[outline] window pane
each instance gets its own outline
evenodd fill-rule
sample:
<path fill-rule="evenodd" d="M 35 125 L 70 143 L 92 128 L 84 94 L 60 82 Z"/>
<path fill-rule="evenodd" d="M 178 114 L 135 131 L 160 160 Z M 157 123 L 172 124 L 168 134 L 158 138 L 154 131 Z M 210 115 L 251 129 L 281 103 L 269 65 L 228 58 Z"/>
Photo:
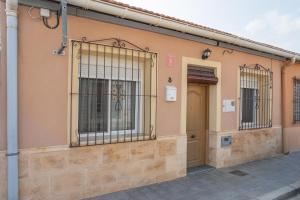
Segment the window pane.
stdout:
<path fill-rule="evenodd" d="M 79 81 L 79 87 L 80 91 L 79 98 L 79 115 L 78 119 L 79 129 L 79 133 L 107 131 L 107 125 L 108 103 L 108 81 L 109 80 L 80 78 Z"/>
<path fill-rule="evenodd" d="M 135 129 L 135 121 L 136 115 L 135 117 L 136 95 L 136 82 L 132 81 L 126 81 L 114 80 L 112 81 L 111 82 L 111 95 L 112 93 L 111 102 L 111 129 L 112 131 L 121 130 L 131 130 Z"/>
<path fill-rule="evenodd" d="M 253 123 L 254 121 L 254 112 L 255 106 L 254 108 L 255 100 L 255 89 L 243 88 L 242 91 L 242 122 L 249 122 Z"/>

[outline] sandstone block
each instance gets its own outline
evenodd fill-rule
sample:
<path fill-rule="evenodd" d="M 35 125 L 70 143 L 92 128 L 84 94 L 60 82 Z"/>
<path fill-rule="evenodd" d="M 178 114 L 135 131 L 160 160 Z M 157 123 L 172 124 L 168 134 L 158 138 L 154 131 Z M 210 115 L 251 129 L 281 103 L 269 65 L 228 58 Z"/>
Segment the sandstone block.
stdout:
<path fill-rule="evenodd" d="M 155 151 L 155 142 L 153 141 L 144 141 L 140 142 L 132 143 L 130 149 L 130 159 L 133 160 L 139 160 L 150 159 L 154 159 Z"/>
<path fill-rule="evenodd" d="M 176 139 L 162 139 L 158 141 L 158 145 L 159 153 L 160 156 L 171 156 L 176 154 L 177 147 L 176 144 L 177 146 L 176 142 L 177 143 Z"/>
<path fill-rule="evenodd" d="M 54 151 L 56 152 L 38 153 L 34 153 L 30 155 L 30 161 L 29 159 L 30 165 L 30 174 L 41 173 L 58 172 L 58 170 L 63 170 L 66 165 L 66 155 L 63 150 L 63 152 L 59 151 Z"/>
<path fill-rule="evenodd" d="M 126 144 L 112 144 L 104 146 L 103 151 L 103 163 L 111 163 L 115 162 L 128 161 L 129 157 L 129 145 L 128 143 Z"/>
<path fill-rule="evenodd" d="M 32 177 L 28 178 L 24 178 L 20 179 L 20 195 L 24 200 L 29 199 L 39 199 L 41 200 L 46 199 L 50 199 L 50 181 L 49 176 L 45 175 L 47 176 Z"/>
<path fill-rule="evenodd" d="M 28 155 L 20 154 L 19 161 L 19 178 L 24 178 L 29 176 L 29 162 Z"/>
<path fill-rule="evenodd" d="M 73 148 L 69 150 L 67 155 L 69 164 L 72 166 L 81 168 L 82 167 L 92 167 L 96 165 L 101 164 L 102 160 L 102 152 L 103 147 L 97 146 L 93 146 L 95 147 L 87 147 L 77 148 Z"/>
<path fill-rule="evenodd" d="M 51 176 L 51 193 L 62 194 L 67 194 L 71 192 L 83 190 L 84 188 L 85 181 L 84 179 L 84 175 L 79 171 L 65 171 L 65 172 L 60 174 Z"/>

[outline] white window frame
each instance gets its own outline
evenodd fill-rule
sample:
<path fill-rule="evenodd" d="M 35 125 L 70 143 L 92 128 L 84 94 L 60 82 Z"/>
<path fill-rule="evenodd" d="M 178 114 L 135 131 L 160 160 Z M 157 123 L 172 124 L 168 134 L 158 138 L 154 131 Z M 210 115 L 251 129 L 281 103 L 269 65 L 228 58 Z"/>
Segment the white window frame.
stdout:
<path fill-rule="evenodd" d="M 79 133 L 79 137 L 83 139 L 87 138 L 88 136 L 91 137 L 95 137 L 95 135 L 101 137 L 104 135 L 104 139 L 105 141 L 108 136 L 108 139 L 115 139 L 118 137 L 124 138 L 124 133 L 125 135 L 125 140 L 127 139 L 126 135 L 130 134 L 134 135 L 131 137 L 141 137 L 139 136 L 141 125 L 141 121 L 143 102 L 139 102 L 140 106 L 140 109 L 137 100 L 140 97 L 136 95 L 135 112 L 135 129 L 127 130 L 110 131 L 111 129 L 111 109 L 111 95 L 108 95 L 108 102 L 107 127 L 107 131 L 95 132 Z M 134 78 L 130 80 L 125 80 L 125 76 L 120 76 L 119 75 L 118 80 L 122 81 L 126 81 L 135 82 L 136 84 L 136 94 L 140 94 L 141 97 L 143 94 L 143 90 L 141 89 L 144 83 L 143 78 L 144 66 L 143 66 L 138 69 L 138 76 L 142 79 L 140 80 L 136 80 L 136 78 Z M 108 90 L 111 94 L 111 82 L 113 81 L 117 81 L 116 79 L 109 77 L 111 76 L 106 75 L 105 77 L 93 77 L 93 78 L 101 80 L 108 80 Z M 79 73 L 78 75 L 78 79 L 83 78 L 89 78 L 87 77 L 79 77 Z M 81 66 L 86 65 L 88 65 L 84 63 L 81 63 Z M 78 69 L 80 66 L 80 64 L 78 64 Z M 94 66 L 91 63 L 90 66 Z M 133 68 L 136 70 L 137 68 L 138 67 Z M 78 107 L 79 109 L 79 105 L 78 103 Z"/>
<path fill-rule="evenodd" d="M 257 126 L 256 121 L 257 123 L 257 112 L 256 108 L 257 104 L 257 93 L 259 93 L 259 89 L 255 88 L 248 88 L 244 87 L 242 88 L 241 93 L 241 104 L 240 115 L 241 117 L 240 122 L 242 126 L 247 126 L 245 127 L 253 128 Z M 253 93 L 254 93 L 253 96 L 255 100 L 254 102 L 253 100 L 253 122 L 243 122 L 243 94 L 244 90 L 243 89 L 252 89 Z"/>
<path fill-rule="evenodd" d="M 240 105 L 240 124 L 241 126 L 249 128 L 249 129 L 254 128 L 257 126 L 257 111 L 256 113 L 257 95 L 255 94 L 259 94 L 259 83 L 255 76 L 250 78 L 248 76 L 246 82 L 244 79 L 243 81 L 240 88 L 242 89 L 241 91 L 240 98 L 241 98 Z M 256 98 L 256 101 L 253 102 L 253 122 L 243 122 L 242 120 L 243 118 L 243 89 L 249 89 L 253 89 L 254 94 L 254 98 Z"/>

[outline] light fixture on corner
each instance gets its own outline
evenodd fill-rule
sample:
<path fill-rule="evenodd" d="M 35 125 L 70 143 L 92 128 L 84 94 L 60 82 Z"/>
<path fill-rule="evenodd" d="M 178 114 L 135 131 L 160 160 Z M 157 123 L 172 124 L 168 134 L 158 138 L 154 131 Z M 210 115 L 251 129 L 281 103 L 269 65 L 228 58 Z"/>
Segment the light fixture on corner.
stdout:
<path fill-rule="evenodd" d="M 205 60 L 210 57 L 210 56 L 212 52 L 211 50 L 207 48 L 208 49 L 205 49 L 202 53 L 202 59 Z"/>

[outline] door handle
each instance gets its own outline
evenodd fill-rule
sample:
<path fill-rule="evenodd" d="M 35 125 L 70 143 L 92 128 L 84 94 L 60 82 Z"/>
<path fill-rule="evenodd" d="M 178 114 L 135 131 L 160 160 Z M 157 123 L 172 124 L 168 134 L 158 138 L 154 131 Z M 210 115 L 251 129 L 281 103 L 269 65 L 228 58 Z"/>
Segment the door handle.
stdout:
<path fill-rule="evenodd" d="M 195 138 L 195 134 L 194 136 L 192 133 L 191 138 Z"/>

